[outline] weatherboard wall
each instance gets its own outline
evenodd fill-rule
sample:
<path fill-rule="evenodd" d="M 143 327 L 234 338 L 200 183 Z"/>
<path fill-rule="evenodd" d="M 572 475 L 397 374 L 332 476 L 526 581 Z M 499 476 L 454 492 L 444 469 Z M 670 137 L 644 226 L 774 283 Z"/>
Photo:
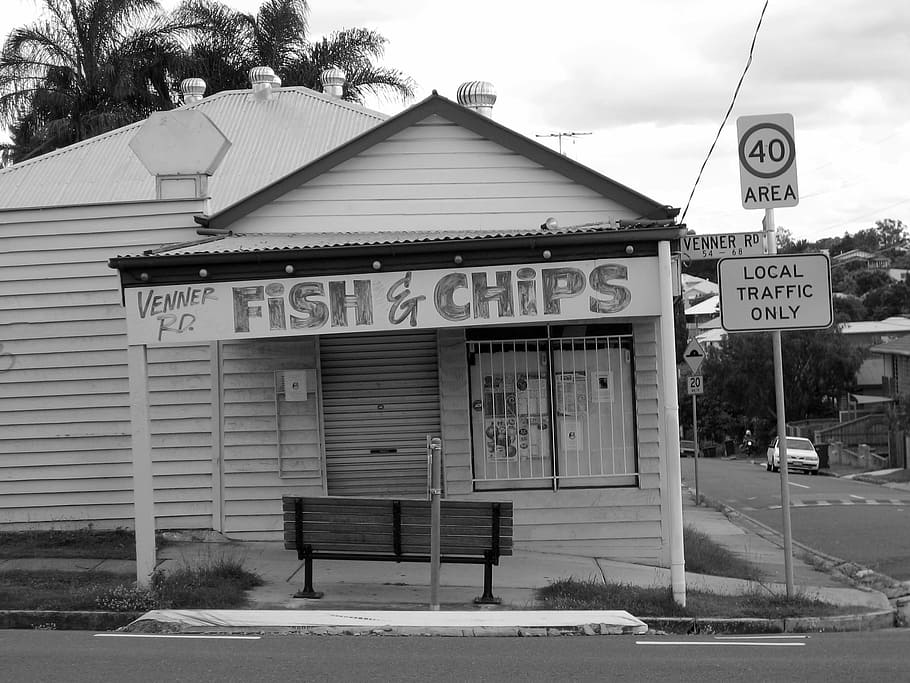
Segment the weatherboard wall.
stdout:
<path fill-rule="evenodd" d="M 281 499 L 282 495 L 317 496 L 325 494 L 324 471 L 321 446 L 317 357 L 317 341 L 315 337 L 293 338 L 222 343 L 220 353 L 222 400 L 222 477 L 224 516 L 223 532 L 231 538 L 242 540 L 279 539 L 282 532 Z M 306 400 L 289 400 L 283 388 L 282 372 L 302 370 L 306 378 Z"/>
<path fill-rule="evenodd" d="M 635 361 L 636 436 L 638 452 L 639 483 L 637 487 L 517 491 L 473 492 L 470 411 L 464 330 L 440 330 L 438 335 L 440 390 L 444 460 L 444 486 L 447 497 L 457 499 L 511 500 L 514 507 L 514 542 L 516 547 L 538 551 L 604 557 L 624 561 L 669 566 L 668 531 L 662 520 L 662 511 L 667 504 L 665 487 L 666 471 L 661 442 L 661 403 L 657 324 L 654 319 L 643 319 L 633 324 L 633 345 Z"/>
<path fill-rule="evenodd" d="M 192 215 L 201 211 L 203 202 L 192 200 L 9 211 L 0 212 L 0 497 L 0 527 L 7 529 L 46 527 L 81 527 L 90 522 L 98 528 L 133 526 L 132 457 L 126 342 L 118 274 L 106 265 L 110 257 L 196 237 Z M 211 380 L 207 345 L 149 349 L 149 368 L 156 510 L 160 527 L 211 527 Z"/>
<path fill-rule="evenodd" d="M 231 229 L 238 233 L 285 232 L 314 232 L 382 230 L 491 229 L 535 228 L 552 216 L 563 226 L 640 218 L 627 208 L 582 185 L 500 145 L 452 123 L 438 115 L 432 116 L 394 135 L 264 205 L 231 224 Z"/>

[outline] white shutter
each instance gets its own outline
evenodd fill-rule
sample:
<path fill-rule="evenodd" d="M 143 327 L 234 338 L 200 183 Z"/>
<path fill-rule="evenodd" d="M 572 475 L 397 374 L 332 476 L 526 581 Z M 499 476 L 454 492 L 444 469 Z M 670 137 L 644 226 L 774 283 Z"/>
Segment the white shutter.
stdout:
<path fill-rule="evenodd" d="M 436 335 L 435 331 L 398 333 L 348 334 L 320 338 L 320 355 L 327 486 L 328 495 L 424 497 L 427 491 L 426 435 L 440 435 L 440 419 Z"/>

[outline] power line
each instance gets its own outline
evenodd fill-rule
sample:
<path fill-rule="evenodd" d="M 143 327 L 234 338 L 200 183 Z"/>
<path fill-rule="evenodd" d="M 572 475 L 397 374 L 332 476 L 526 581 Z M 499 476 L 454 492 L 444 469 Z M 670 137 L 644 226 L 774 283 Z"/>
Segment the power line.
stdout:
<path fill-rule="evenodd" d="M 747 61 L 736 87 L 728 109 L 721 123 L 716 136 L 700 169 L 679 222 L 684 223 L 686 214 L 691 203 L 694 193 L 699 181 L 724 127 L 733 109 L 736 99 L 748 70 L 752 62 L 757 36 L 766 10 L 768 5 L 768 0 L 765 0 L 765 2 L 754 33 Z"/>

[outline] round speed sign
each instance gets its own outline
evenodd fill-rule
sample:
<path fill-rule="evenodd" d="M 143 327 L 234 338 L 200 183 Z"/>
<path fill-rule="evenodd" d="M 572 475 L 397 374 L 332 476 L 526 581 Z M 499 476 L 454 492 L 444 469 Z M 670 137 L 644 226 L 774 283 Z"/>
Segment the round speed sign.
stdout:
<path fill-rule="evenodd" d="M 767 179 L 776 178 L 786 173 L 795 161 L 795 144 L 792 136 L 784 127 L 774 123 L 766 121 L 753 126 L 745 131 L 740 140 L 738 152 L 741 164 L 748 172 L 757 177 Z"/>

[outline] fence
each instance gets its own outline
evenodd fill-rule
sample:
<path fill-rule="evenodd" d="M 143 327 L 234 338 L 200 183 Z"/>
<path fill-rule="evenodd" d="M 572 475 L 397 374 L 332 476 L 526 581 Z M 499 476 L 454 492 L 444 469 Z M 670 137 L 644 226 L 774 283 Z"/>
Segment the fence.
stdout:
<path fill-rule="evenodd" d="M 872 452 L 890 457 L 891 447 L 890 429 L 887 416 L 883 414 L 873 414 L 838 424 L 832 427 L 815 430 L 813 441 L 817 443 L 830 443 L 839 442 L 849 449 L 855 450 L 862 444 L 867 445 Z"/>

